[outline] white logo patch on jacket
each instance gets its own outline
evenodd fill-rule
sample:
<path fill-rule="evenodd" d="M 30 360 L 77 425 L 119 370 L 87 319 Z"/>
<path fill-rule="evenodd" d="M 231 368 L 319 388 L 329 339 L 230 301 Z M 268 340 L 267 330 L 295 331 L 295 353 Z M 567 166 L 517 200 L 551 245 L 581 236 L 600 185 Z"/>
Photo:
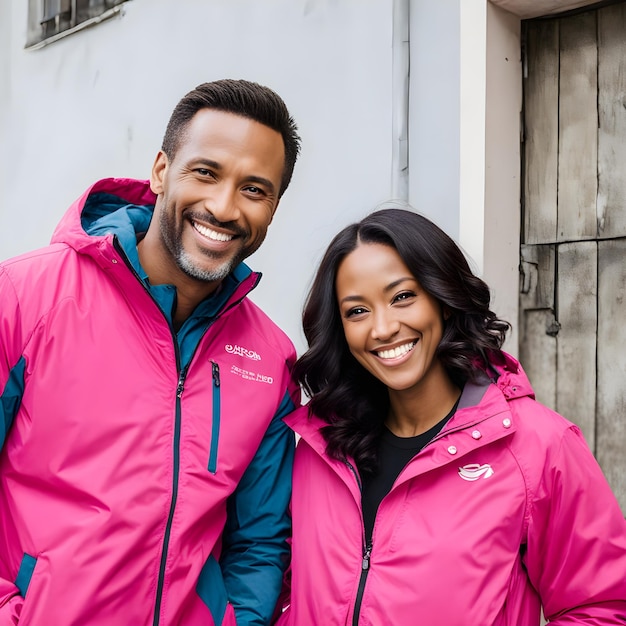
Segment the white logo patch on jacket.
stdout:
<path fill-rule="evenodd" d="M 459 468 L 458 472 L 461 478 L 467 481 L 475 481 L 481 478 L 487 479 L 493 475 L 494 471 L 489 464 L 480 465 L 476 463 L 477 464 L 468 464 Z"/>

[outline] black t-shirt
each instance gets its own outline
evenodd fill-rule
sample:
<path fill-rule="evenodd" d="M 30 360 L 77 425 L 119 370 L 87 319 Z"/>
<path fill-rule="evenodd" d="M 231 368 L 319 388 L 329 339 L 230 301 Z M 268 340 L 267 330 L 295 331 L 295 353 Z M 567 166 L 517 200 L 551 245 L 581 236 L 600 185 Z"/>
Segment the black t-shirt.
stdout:
<path fill-rule="evenodd" d="M 450 413 L 428 431 L 413 437 L 397 437 L 385 426 L 378 447 L 378 471 L 374 474 L 364 474 L 362 478 L 362 504 L 365 530 L 366 544 L 370 543 L 377 510 L 381 501 L 389 492 L 402 470 L 417 453 L 436 436 L 456 411 L 458 404 L 458 399 Z"/>

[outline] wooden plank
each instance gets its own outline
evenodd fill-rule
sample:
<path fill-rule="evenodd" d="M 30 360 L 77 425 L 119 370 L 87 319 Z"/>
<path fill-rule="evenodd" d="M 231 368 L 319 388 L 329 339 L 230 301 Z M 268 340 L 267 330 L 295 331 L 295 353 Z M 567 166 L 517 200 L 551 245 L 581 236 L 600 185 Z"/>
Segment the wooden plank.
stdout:
<path fill-rule="evenodd" d="M 624 322 L 626 318 L 626 239 L 600 242 L 598 252 L 598 297 L 599 301 L 598 314 L 598 346 L 597 365 L 598 369 L 597 394 L 597 457 L 626 515 L 626 350 L 626 326 Z"/>
<path fill-rule="evenodd" d="M 522 311 L 520 315 L 520 341 L 519 352 L 520 362 L 529 378 L 535 392 L 536 399 L 547 406 L 556 410 L 557 406 L 556 398 L 557 386 L 556 369 L 557 361 L 557 342 L 556 337 L 545 332 L 554 325 L 554 315 L 553 311 L 546 309 Z"/>
<path fill-rule="evenodd" d="M 520 306 L 521 310 L 530 309 L 554 309 L 555 293 L 555 245 L 521 245 L 521 265 Z"/>
<path fill-rule="evenodd" d="M 626 3 L 602 8 L 598 13 L 598 108 L 599 122 L 598 145 L 598 204 L 597 209 L 598 231 L 600 237 L 611 237 L 626 236 L 626 169 L 622 166 L 626 161 L 626 74 Z"/>
<path fill-rule="evenodd" d="M 526 40 L 526 76 L 524 82 L 524 224 L 522 239 L 527 244 L 556 242 L 558 149 L 558 92 L 559 50 L 558 21 L 550 21 L 529 23 Z"/>
<path fill-rule="evenodd" d="M 557 318 L 561 326 L 557 339 L 557 411 L 577 424 L 581 428 L 590 448 L 595 451 L 596 368 L 597 290 L 597 242 L 576 242 L 559 245 L 557 252 Z"/>
<path fill-rule="evenodd" d="M 560 19 L 559 128 L 558 203 L 557 226 L 557 237 L 559 241 L 566 241 L 595 238 L 597 233 L 596 214 L 597 179 L 597 58 L 596 11 Z"/>
<path fill-rule="evenodd" d="M 556 408 L 556 327 L 554 313 L 555 289 L 555 245 L 523 245 L 521 249 L 521 269 L 522 273 L 520 303 L 520 337 L 519 350 L 520 360 L 533 386 L 537 399 L 551 408 Z"/>

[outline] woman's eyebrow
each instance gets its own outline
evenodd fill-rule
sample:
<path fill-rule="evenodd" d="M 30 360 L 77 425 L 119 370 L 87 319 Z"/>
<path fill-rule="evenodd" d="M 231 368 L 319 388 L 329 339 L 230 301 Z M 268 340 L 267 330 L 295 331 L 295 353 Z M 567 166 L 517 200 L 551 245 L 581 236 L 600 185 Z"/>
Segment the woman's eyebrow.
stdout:
<path fill-rule="evenodd" d="M 411 276 L 407 277 L 403 277 L 396 280 L 391 283 L 384 288 L 385 292 L 389 291 L 395 288 L 404 282 L 411 281 L 417 282 L 415 278 Z"/>

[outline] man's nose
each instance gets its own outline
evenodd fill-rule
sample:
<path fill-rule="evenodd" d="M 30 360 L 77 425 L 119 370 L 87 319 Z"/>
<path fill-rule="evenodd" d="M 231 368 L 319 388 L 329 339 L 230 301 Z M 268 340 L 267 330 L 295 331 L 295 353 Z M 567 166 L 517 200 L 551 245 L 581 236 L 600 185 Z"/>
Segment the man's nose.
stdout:
<path fill-rule="evenodd" d="M 217 221 L 224 223 L 235 221 L 240 218 L 240 213 L 238 205 L 238 197 L 237 190 L 228 185 L 224 184 L 212 188 L 210 193 L 205 200 L 205 209 L 210 212 Z"/>

